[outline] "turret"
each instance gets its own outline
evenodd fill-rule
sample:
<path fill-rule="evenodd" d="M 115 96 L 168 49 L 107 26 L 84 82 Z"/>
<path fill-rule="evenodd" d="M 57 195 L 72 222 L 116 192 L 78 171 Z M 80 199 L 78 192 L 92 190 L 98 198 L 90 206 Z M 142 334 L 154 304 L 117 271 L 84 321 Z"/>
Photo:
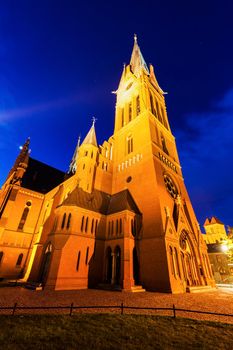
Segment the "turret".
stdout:
<path fill-rule="evenodd" d="M 95 128 L 95 123 L 96 119 L 93 117 L 93 122 L 91 127 L 89 131 L 80 146 L 79 142 L 76 153 L 75 163 L 74 161 L 72 168 L 76 170 L 75 176 L 77 177 L 79 186 L 86 192 L 92 192 L 97 164 L 98 148 L 96 137 Z"/>
<path fill-rule="evenodd" d="M 21 148 L 21 150 L 18 156 L 15 161 L 14 165 L 10 171 L 7 178 L 6 182 L 11 183 L 9 184 L 21 185 L 22 179 L 25 172 L 27 168 L 28 164 L 30 150 L 29 147 L 30 142 L 30 138 L 28 137 L 25 143 Z"/>

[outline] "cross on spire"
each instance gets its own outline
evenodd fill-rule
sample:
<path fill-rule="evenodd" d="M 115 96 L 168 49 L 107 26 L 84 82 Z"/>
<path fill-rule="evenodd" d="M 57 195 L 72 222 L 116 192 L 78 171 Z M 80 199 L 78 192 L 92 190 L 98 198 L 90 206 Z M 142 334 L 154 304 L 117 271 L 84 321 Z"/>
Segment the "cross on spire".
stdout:
<path fill-rule="evenodd" d="M 92 118 L 92 125 L 94 128 L 95 123 L 97 120 L 97 118 L 93 117 Z"/>

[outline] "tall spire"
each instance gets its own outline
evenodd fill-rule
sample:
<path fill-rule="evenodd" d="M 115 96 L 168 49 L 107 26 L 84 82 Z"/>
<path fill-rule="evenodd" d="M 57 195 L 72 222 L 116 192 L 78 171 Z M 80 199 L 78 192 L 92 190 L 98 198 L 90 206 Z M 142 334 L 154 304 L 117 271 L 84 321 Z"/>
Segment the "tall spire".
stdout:
<path fill-rule="evenodd" d="M 137 39 L 137 35 L 135 33 L 134 36 L 134 44 L 130 62 L 131 68 L 134 74 L 137 76 L 139 75 L 142 69 L 148 74 L 149 74 L 149 70 L 138 45 Z"/>
<path fill-rule="evenodd" d="M 96 118 L 94 116 L 92 119 L 92 125 L 88 133 L 82 143 L 82 145 L 85 144 L 90 144 L 95 146 L 98 147 L 96 138 L 95 127 Z"/>
<path fill-rule="evenodd" d="M 30 137 L 28 137 L 23 146 L 20 147 L 20 152 L 18 156 L 15 161 L 14 165 L 10 171 L 7 178 L 8 178 L 14 173 L 16 173 L 19 168 L 26 169 L 28 162 L 30 151 L 29 147 L 30 141 Z"/>
<path fill-rule="evenodd" d="M 76 162 L 77 160 L 78 150 L 80 146 L 81 135 L 80 137 L 79 135 L 77 145 L 75 149 L 75 152 L 74 153 L 69 167 L 68 174 L 75 174 L 77 169 L 77 162 Z"/>

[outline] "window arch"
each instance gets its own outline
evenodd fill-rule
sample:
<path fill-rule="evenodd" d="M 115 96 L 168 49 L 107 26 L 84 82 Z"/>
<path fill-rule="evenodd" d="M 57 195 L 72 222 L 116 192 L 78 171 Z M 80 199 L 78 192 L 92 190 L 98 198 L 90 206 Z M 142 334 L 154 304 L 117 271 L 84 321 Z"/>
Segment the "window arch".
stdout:
<path fill-rule="evenodd" d="M 127 154 L 129 154 L 133 152 L 133 139 L 132 135 L 129 135 L 127 138 Z"/>
<path fill-rule="evenodd" d="M 86 219 L 85 230 L 86 233 L 88 229 L 88 216 Z"/>
<path fill-rule="evenodd" d="M 173 250 L 171 246 L 169 246 L 169 250 L 170 264 L 172 275 L 175 275 L 175 268 L 174 263 Z"/>
<path fill-rule="evenodd" d="M 89 251 L 89 247 L 87 247 L 86 254 L 85 264 L 87 265 L 88 263 Z"/>
<path fill-rule="evenodd" d="M 157 113 L 157 117 L 161 123 L 163 123 L 162 120 L 160 108 L 158 101 L 156 101 L 156 107 Z"/>
<path fill-rule="evenodd" d="M 0 266 L 1 264 L 3 259 L 4 253 L 2 250 L 0 253 Z"/>
<path fill-rule="evenodd" d="M 110 228 L 112 228 L 111 233 L 113 236 L 114 234 L 114 221 L 112 221 L 111 224 L 112 227 Z"/>
<path fill-rule="evenodd" d="M 118 218 L 116 221 L 116 235 L 118 235 Z"/>
<path fill-rule="evenodd" d="M 92 235 L 93 234 L 94 228 L 94 219 L 92 219 L 91 230 Z"/>
<path fill-rule="evenodd" d="M 65 226 L 66 218 L 66 213 L 64 213 L 62 221 L 61 228 L 62 230 Z"/>
<path fill-rule="evenodd" d="M 124 108 L 121 108 L 120 112 L 121 110 L 121 126 L 123 127 L 125 123 L 124 120 Z"/>
<path fill-rule="evenodd" d="M 132 104 L 130 101 L 129 105 L 128 109 L 129 107 L 128 111 L 129 115 L 128 121 L 129 119 L 129 123 L 132 119 Z"/>
<path fill-rule="evenodd" d="M 71 218 L 71 213 L 69 213 L 66 227 L 68 230 L 70 228 Z"/>
<path fill-rule="evenodd" d="M 122 233 L 122 219 L 120 219 L 119 224 L 119 233 Z"/>
<path fill-rule="evenodd" d="M 85 218 L 83 215 L 81 223 L 81 232 L 83 232 L 84 228 L 84 222 Z"/>
<path fill-rule="evenodd" d="M 150 97 L 150 105 L 152 114 L 157 117 L 156 115 L 156 111 L 154 105 L 154 100 L 152 95 L 150 91 L 149 93 Z"/>
<path fill-rule="evenodd" d="M 176 273 L 180 278 L 180 270 L 178 256 L 177 250 L 175 247 L 174 249 L 175 263 Z"/>
<path fill-rule="evenodd" d="M 98 220 L 96 218 L 95 227 L 95 236 L 97 234 L 98 224 Z"/>
<path fill-rule="evenodd" d="M 21 254 L 23 253 L 19 254 L 16 264 L 16 266 L 21 266 L 23 258 L 23 254 Z"/>
<path fill-rule="evenodd" d="M 168 149 L 167 148 L 165 139 L 163 135 L 164 134 L 161 134 L 161 138 L 162 148 L 164 152 L 168 155 L 169 155 Z"/>
<path fill-rule="evenodd" d="M 139 94 L 136 98 L 136 115 L 137 117 L 140 113 L 140 101 Z"/>
<path fill-rule="evenodd" d="M 111 222 L 108 222 L 108 234 L 110 237 L 111 233 Z"/>
<path fill-rule="evenodd" d="M 80 270 L 79 269 L 81 254 L 80 250 L 78 253 L 78 254 L 76 266 L 76 271 Z"/>
<path fill-rule="evenodd" d="M 28 206 L 24 208 L 20 221 L 18 226 L 18 230 L 23 230 L 25 223 L 29 213 L 29 209 L 30 210 Z"/>

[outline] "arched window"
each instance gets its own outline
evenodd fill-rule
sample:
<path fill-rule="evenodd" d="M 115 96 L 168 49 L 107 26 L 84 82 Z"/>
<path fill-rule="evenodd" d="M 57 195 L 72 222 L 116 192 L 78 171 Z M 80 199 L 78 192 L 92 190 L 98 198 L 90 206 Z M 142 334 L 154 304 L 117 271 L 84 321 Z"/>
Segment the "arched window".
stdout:
<path fill-rule="evenodd" d="M 3 259 L 4 254 L 2 250 L 0 253 L 0 266 L 1 264 L 1 263 Z"/>
<path fill-rule="evenodd" d="M 132 119 L 132 104 L 130 101 L 129 106 L 129 111 L 128 109 L 129 113 L 129 123 Z"/>
<path fill-rule="evenodd" d="M 65 226 L 66 217 L 66 213 L 64 213 L 61 226 L 61 228 L 62 230 Z"/>
<path fill-rule="evenodd" d="M 53 231 L 55 231 L 57 227 L 57 225 L 58 217 L 55 217 L 53 228 Z"/>
<path fill-rule="evenodd" d="M 160 122 L 162 123 L 162 119 L 160 109 L 160 107 L 157 101 L 156 100 L 156 104 L 157 116 Z"/>
<path fill-rule="evenodd" d="M 150 97 L 150 101 L 151 111 L 153 115 L 157 117 L 156 112 L 154 105 L 154 100 L 152 95 L 150 91 L 149 93 Z"/>
<path fill-rule="evenodd" d="M 118 220 L 116 220 L 116 235 L 118 235 Z"/>
<path fill-rule="evenodd" d="M 28 206 L 24 208 L 20 221 L 18 226 L 18 230 L 23 230 L 27 217 L 29 213 L 29 209 L 30 210 Z"/>
<path fill-rule="evenodd" d="M 23 257 L 23 256 L 22 252 L 21 254 L 19 254 L 16 264 L 16 266 L 21 266 L 22 261 Z"/>
<path fill-rule="evenodd" d="M 81 232 L 83 232 L 84 228 L 84 222 L 85 218 L 83 215 L 81 223 Z"/>
<path fill-rule="evenodd" d="M 87 247 L 86 254 L 85 264 L 87 265 L 88 263 L 89 249 L 89 247 Z"/>
<path fill-rule="evenodd" d="M 177 250 L 175 247 L 174 249 L 175 261 L 176 273 L 180 278 L 180 270 L 178 256 Z"/>
<path fill-rule="evenodd" d="M 113 236 L 114 234 L 114 221 L 112 221 L 112 229 L 111 232 Z"/>
<path fill-rule="evenodd" d="M 86 233 L 88 229 L 88 216 L 86 219 L 85 230 Z"/>
<path fill-rule="evenodd" d="M 120 219 L 119 228 L 119 233 L 122 233 L 122 219 Z"/>
<path fill-rule="evenodd" d="M 91 157 L 92 159 L 93 157 L 93 152 L 92 150 Z"/>
<path fill-rule="evenodd" d="M 169 246 L 169 252 L 170 260 L 170 264 L 172 275 L 175 275 L 174 258 L 173 260 L 173 250 L 171 246 Z"/>
<path fill-rule="evenodd" d="M 93 234 L 94 226 L 94 219 L 92 219 L 91 230 L 92 235 Z"/>
<path fill-rule="evenodd" d="M 110 237 L 111 233 L 111 224 L 112 223 L 108 222 L 108 234 Z"/>
<path fill-rule="evenodd" d="M 166 119 L 165 112 L 163 108 L 161 108 L 163 122 L 164 126 L 168 129 L 168 127 Z"/>
<path fill-rule="evenodd" d="M 80 270 L 79 269 L 80 261 L 81 253 L 79 250 L 78 254 L 76 266 L 76 271 Z"/>
<path fill-rule="evenodd" d="M 140 113 L 140 99 L 138 95 L 136 98 L 136 115 L 137 117 Z"/>
<path fill-rule="evenodd" d="M 164 137 L 161 133 L 161 138 L 162 148 L 164 152 L 168 155 L 169 155 L 169 154 L 168 150 L 166 146 L 166 142 Z"/>
<path fill-rule="evenodd" d="M 124 124 L 124 110 L 122 107 L 121 112 L 121 125 L 123 128 Z"/>
<path fill-rule="evenodd" d="M 129 135 L 127 138 L 127 152 L 129 155 L 132 151 L 133 153 L 133 139 L 132 135 Z"/>
<path fill-rule="evenodd" d="M 98 224 L 98 220 L 96 220 L 95 225 L 95 236 L 97 234 Z"/>
<path fill-rule="evenodd" d="M 68 230 L 70 227 L 71 217 L 71 213 L 69 213 L 66 227 Z"/>

